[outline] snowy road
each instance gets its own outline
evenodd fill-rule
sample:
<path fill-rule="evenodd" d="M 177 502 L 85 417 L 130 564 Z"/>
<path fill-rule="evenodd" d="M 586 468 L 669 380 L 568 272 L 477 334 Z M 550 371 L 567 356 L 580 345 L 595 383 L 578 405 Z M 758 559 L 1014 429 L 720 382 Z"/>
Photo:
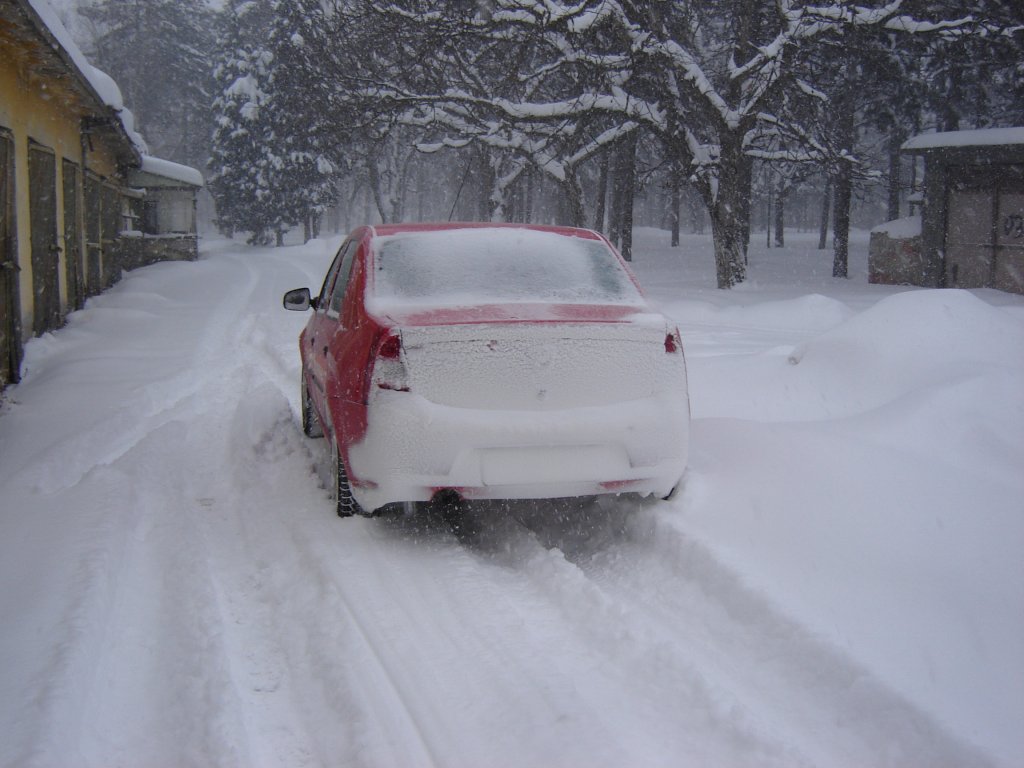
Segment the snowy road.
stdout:
<path fill-rule="evenodd" d="M 337 519 L 316 476 L 325 445 L 302 437 L 297 421 L 297 335 L 306 318 L 278 309 L 284 289 L 318 284 L 331 253 L 327 243 L 265 251 L 220 244 L 198 263 L 157 265 L 134 273 L 72 318 L 69 327 L 29 345 L 25 382 L 12 390 L 0 418 L 0 695 L 0 765 L 7 766 L 799 766 L 1024 765 L 1015 719 L 1021 712 L 1021 620 L 1004 613 L 1019 595 L 1021 524 L 1012 465 L 1022 446 L 996 435 L 1012 469 L 968 470 L 951 488 L 989 484 L 994 523 L 1014 519 L 963 560 L 999 587 L 989 601 L 948 621 L 992 618 L 982 649 L 959 655 L 956 639 L 915 638 L 933 671 L 915 676 L 910 646 L 878 627 L 932 634 L 942 617 L 893 618 L 899 602 L 871 599 L 879 569 L 900 562 L 911 585 L 934 565 L 872 543 L 869 519 L 848 540 L 865 578 L 830 582 L 829 562 L 812 572 L 798 570 L 808 548 L 829 560 L 828 534 L 810 527 L 805 544 L 762 540 L 765 557 L 788 562 L 810 587 L 786 592 L 786 567 L 738 566 L 760 529 L 752 522 L 750 537 L 718 535 L 708 515 L 738 509 L 735 497 L 770 476 L 780 479 L 742 513 L 761 519 L 780 513 L 803 478 L 835 470 L 834 447 L 871 466 L 870 406 L 818 432 L 785 398 L 774 403 L 698 401 L 707 387 L 729 390 L 730 366 L 749 366 L 769 392 L 788 355 L 813 372 L 815 339 L 886 296 L 754 301 L 754 309 L 670 305 L 684 324 L 695 390 L 694 460 L 686 491 L 673 503 L 621 501 L 479 505 L 480 534 L 461 540 L 433 519 Z M 928 477 L 914 448 L 895 440 L 879 462 L 901 457 L 911 483 Z M 1024 303 L 968 308 L 972 312 L 1024 327 Z M 1001 713 L 1009 722 L 973 722 L 968 712 Z M 718 322 L 750 318 L 782 313 L 793 322 Z M 830 497 L 804 488 L 803 512 Z M 1020 399 L 1011 401 L 1009 433 L 1016 429 Z M 961 673 L 981 686 L 972 702 Z M 992 662 L 991 674 L 975 668 L 978 657 Z"/>

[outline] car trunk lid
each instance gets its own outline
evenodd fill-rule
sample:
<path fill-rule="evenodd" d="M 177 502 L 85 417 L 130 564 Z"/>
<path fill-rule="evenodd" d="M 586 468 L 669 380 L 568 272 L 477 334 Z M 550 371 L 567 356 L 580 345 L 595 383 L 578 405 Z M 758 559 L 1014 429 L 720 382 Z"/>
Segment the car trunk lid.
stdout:
<path fill-rule="evenodd" d="M 683 356 L 668 348 L 666 319 L 659 315 L 634 311 L 615 321 L 600 311 L 575 309 L 577 320 L 551 319 L 555 315 L 569 313 L 548 306 L 544 320 L 537 308 L 516 311 L 515 320 L 495 321 L 493 312 L 482 311 L 467 322 L 444 324 L 439 322 L 398 325 L 408 390 L 436 403 L 457 407 L 508 410 L 540 410 L 595 406 L 643 398 L 665 389 L 677 375 Z"/>

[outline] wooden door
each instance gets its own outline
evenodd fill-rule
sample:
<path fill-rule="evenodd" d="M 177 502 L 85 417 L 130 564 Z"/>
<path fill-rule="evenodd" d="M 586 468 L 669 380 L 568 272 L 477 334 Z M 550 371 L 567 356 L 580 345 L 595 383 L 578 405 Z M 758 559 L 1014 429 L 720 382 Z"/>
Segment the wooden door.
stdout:
<path fill-rule="evenodd" d="M 85 180 L 85 215 L 86 253 L 84 277 L 87 297 L 98 294 L 102 289 L 102 262 L 101 225 L 102 206 L 101 201 L 102 183 L 99 178 L 87 173 Z"/>
<path fill-rule="evenodd" d="M 1024 180 L 1009 181 L 999 189 L 997 213 L 996 242 L 996 265 L 993 286 L 1002 290 L 1024 294 Z M 1024 175 L 1023 167 L 1020 174 Z"/>
<path fill-rule="evenodd" d="M 60 326 L 59 265 L 59 252 L 57 232 L 56 163 L 54 153 L 49 149 L 32 144 L 29 149 L 29 189 L 31 256 L 33 279 L 33 332 L 35 336 Z"/>
<path fill-rule="evenodd" d="M 18 271 L 15 254 L 14 157 L 14 146 L 10 136 L 0 133 L 0 388 L 18 380 L 20 363 L 20 344 L 18 300 Z"/>
<path fill-rule="evenodd" d="M 79 202 L 80 196 L 80 175 L 78 165 L 64 158 L 62 165 L 64 228 L 64 247 L 68 308 L 79 309 L 84 305 L 84 290 L 82 282 L 82 238 Z"/>
<path fill-rule="evenodd" d="M 995 229 L 993 190 L 954 185 L 949 192 L 947 212 L 947 225 L 945 241 L 947 270 L 946 285 L 951 288 L 977 288 L 991 285 L 993 268 L 993 249 Z"/>
<path fill-rule="evenodd" d="M 121 229 L 120 225 L 121 213 L 119 196 L 116 188 L 109 184 L 103 184 L 101 192 L 102 203 L 101 224 L 102 280 L 102 288 L 108 288 L 119 280 L 122 266 L 117 257 L 117 238 Z"/>

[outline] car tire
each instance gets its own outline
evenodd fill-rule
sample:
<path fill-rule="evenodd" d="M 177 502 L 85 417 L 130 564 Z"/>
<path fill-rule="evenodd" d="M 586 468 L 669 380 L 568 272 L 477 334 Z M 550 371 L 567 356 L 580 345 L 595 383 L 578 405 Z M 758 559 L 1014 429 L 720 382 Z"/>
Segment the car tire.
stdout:
<path fill-rule="evenodd" d="M 331 453 L 330 466 L 333 478 L 333 498 L 335 502 L 336 512 L 339 517 L 347 517 L 366 514 L 353 496 L 345 465 L 337 444 L 337 440 L 332 436 L 331 441 Z"/>
<path fill-rule="evenodd" d="M 318 417 L 314 409 L 309 395 L 307 381 L 305 372 L 303 372 L 300 385 L 300 399 L 302 430 L 307 437 L 314 438 L 319 438 L 325 436 Z"/>

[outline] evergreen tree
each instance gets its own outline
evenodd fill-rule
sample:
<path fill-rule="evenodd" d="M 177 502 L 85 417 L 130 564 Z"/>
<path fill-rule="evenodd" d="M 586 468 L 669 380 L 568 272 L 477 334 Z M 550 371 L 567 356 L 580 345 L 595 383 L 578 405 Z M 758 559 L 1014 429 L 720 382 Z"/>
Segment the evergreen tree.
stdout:
<path fill-rule="evenodd" d="M 209 185 L 217 207 L 217 224 L 223 232 L 231 234 L 238 230 L 251 232 L 251 242 L 264 242 L 274 230 L 283 232 L 283 223 L 276 220 L 270 193 L 270 171 L 266 148 L 271 134 L 268 118 L 268 85 L 272 56 L 262 43 L 270 21 L 268 5 L 247 0 L 227 4 L 221 14 L 213 78 L 218 94 L 213 102 L 214 126 Z"/>
<path fill-rule="evenodd" d="M 252 242 L 282 242 L 284 233 L 295 225 L 303 224 L 307 238 L 315 234 L 323 208 L 334 196 L 335 165 L 328 150 L 337 142 L 325 109 L 332 92 L 319 71 L 316 59 L 322 48 L 323 12 L 318 0 L 264 0 L 230 4 L 225 8 L 214 76 L 219 93 L 214 102 L 215 122 L 211 187 L 217 204 L 219 224 L 224 231 L 250 231 Z"/>
<path fill-rule="evenodd" d="M 282 219 L 289 226 L 303 224 L 307 240 L 316 234 L 320 215 L 334 196 L 334 164 L 329 152 L 339 132 L 332 129 L 327 110 L 333 87 L 321 74 L 318 63 L 319 52 L 323 50 L 323 36 L 326 22 L 320 0 L 272 0 L 272 21 L 268 36 L 268 44 L 272 64 L 268 81 L 267 120 L 269 131 L 266 151 L 271 167 L 269 185 Z"/>
<path fill-rule="evenodd" d="M 93 61 L 117 81 L 127 105 L 134 113 L 137 125 L 155 154 L 183 163 L 202 167 L 208 155 L 210 129 L 209 118 L 210 88 L 209 75 L 213 44 L 213 14 L 204 0 L 95 0 L 79 10 L 95 30 Z"/>

